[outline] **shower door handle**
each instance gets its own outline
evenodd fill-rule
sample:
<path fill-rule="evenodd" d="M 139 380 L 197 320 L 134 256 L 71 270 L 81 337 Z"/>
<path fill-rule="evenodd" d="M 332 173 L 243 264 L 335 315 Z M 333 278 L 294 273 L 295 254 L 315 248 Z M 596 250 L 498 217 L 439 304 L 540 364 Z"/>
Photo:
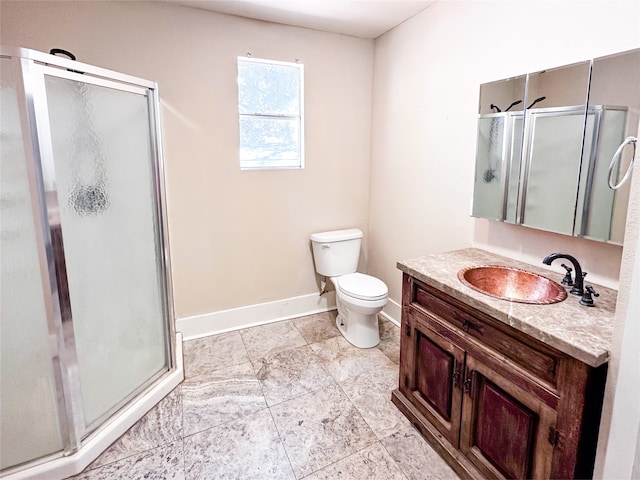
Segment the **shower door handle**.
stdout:
<path fill-rule="evenodd" d="M 621 144 L 613 156 L 609 167 L 608 184 L 611 189 L 616 190 L 620 188 L 627 180 L 632 171 L 635 158 L 637 138 L 636 137 L 628 136 Z M 622 154 L 623 148 L 629 144 L 633 144 L 633 153 L 630 162 L 622 179 L 615 185 L 613 179 L 613 174 Z"/>

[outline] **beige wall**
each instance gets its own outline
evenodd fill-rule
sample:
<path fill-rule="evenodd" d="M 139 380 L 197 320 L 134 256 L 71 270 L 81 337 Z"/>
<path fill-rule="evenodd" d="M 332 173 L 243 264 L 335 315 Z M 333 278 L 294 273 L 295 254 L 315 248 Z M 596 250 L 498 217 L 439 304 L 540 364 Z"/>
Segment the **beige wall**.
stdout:
<path fill-rule="evenodd" d="M 640 46 L 640 8 L 637 2 L 484 2 L 441 1 L 376 40 L 374 80 L 369 246 L 371 253 L 369 272 L 389 283 L 393 301 L 400 301 L 400 273 L 395 266 L 396 260 L 473 245 L 536 264 L 551 251 L 566 251 L 577 255 L 592 281 L 615 287 L 618 279 L 621 251 L 619 247 L 469 217 L 473 181 L 479 84 L 571 63 Z M 598 34 L 590 34 L 596 24 Z"/>
<path fill-rule="evenodd" d="M 56 46 L 73 52 L 81 61 L 159 82 L 161 99 L 175 301 L 177 318 L 317 292 L 317 286 L 308 240 L 312 232 L 351 227 L 368 228 L 370 130 L 373 56 L 373 41 L 250 20 L 158 2 L 1 2 L 1 44 L 47 51 Z M 236 58 L 249 52 L 255 57 L 289 61 L 299 60 L 305 64 L 306 166 L 304 170 L 257 171 L 241 172 L 238 167 L 237 147 Z"/>

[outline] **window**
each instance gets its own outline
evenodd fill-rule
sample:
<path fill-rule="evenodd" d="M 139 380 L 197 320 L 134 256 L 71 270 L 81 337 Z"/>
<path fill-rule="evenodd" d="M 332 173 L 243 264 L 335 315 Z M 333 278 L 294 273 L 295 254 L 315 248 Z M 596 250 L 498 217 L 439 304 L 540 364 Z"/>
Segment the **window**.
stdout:
<path fill-rule="evenodd" d="M 240 142 L 240 169 L 299 168 L 304 167 L 303 128 L 303 64 L 238 57 L 238 98 Z"/>

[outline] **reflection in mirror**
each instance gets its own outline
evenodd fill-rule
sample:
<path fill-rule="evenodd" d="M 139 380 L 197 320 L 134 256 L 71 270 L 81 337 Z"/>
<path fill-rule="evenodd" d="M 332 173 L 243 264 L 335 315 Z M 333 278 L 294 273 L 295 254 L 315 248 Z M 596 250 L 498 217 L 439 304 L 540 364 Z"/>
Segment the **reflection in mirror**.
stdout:
<path fill-rule="evenodd" d="M 574 106 L 579 105 L 584 105 L 586 102 L 589 84 L 590 61 L 578 63 L 529 74 L 527 84 L 527 109 Z"/>
<path fill-rule="evenodd" d="M 527 85 L 527 108 L 525 120 L 525 133 L 524 154 L 525 170 L 521 182 L 521 223 L 526 226 L 569 235 L 573 233 L 575 211 L 580 173 L 586 105 L 589 83 L 590 61 L 530 74 Z"/>
<path fill-rule="evenodd" d="M 523 199 L 524 209 L 521 223 L 526 226 L 569 235 L 573 232 L 574 215 L 580 170 L 585 105 L 572 107 L 537 109 L 528 113 L 526 121 L 527 155 L 526 176 L 523 182 Z M 560 131 L 564 133 L 560 136 L 556 133 Z"/>
<path fill-rule="evenodd" d="M 480 96 L 475 178 L 472 216 L 501 220 L 506 216 L 515 218 L 515 202 L 505 201 L 506 192 L 513 189 L 513 182 L 509 181 L 511 171 L 519 172 L 522 132 L 522 123 L 526 75 L 514 78 L 489 83 L 481 86 Z M 515 187 L 517 192 L 517 180 Z M 512 197 L 517 198 L 517 194 Z"/>
<path fill-rule="evenodd" d="M 583 157 L 590 162 L 590 175 L 585 179 L 582 191 L 586 194 L 580 199 L 584 206 L 582 214 L 577 217 L 575 234 L 587 238 L 619 244 L 623 243 L 631 181 L 627 183 L 617 190 L 612 190 L 608 184 L 609 168 L 613 155 L 626 137 L 637 137 L 640 113 L 640 48 L 636 50 L 594 59 L 592 69 L 589 102 L 589 120 L 597 123 L 590 138 L 588 128 Z M 622 150 L 621 158 L 613 175 L 614 181 L 622 178 L 627 170 L 633 154 L 633 148 L 627 147 Z M 590 147 L 594 140 L 599 147 L 595 150 Z"/>
<path fill-rule="evenodd" d="M 630 182 L 617 189 L 609 188 L 625 177 L 634 152 L 630 138 L 637 137 L 640 114 L 640 48 L 584 62 L 481 85 L 476 164 L 472 215 L 621 245 L 624 237 Z"/>

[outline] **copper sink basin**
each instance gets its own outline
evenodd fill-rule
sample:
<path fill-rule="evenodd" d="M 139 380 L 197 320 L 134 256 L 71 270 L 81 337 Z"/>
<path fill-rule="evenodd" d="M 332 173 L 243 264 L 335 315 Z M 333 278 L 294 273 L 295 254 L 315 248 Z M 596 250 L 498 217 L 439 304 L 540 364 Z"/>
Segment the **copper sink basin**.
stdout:
<path fill-rule="evenodd" d="M 557 303 L 564 300 L 567 296 L 565 289 L 559 284 L 543 276 L 534 273 L 519 269 L 501 266 L 479 266 L 466 268 L 458 272 L 458 277 L 462 283 L 479 292 L 497 298 L 514 302 L 540 305 Z"/>

